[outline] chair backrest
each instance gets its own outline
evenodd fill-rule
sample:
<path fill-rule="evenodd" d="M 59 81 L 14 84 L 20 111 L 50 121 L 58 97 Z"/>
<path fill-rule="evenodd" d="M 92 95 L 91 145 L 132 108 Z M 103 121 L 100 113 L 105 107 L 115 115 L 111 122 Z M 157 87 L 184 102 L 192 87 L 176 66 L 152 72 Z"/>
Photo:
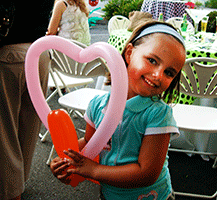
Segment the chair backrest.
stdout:
<path fill-rule="evenodd" d="M 188 95 L 196 97 L 212 98 L 216 98 L 217 88 L 217 59 L 204 57 L 198 57 L 196 58 L 191 58 L 187 59 L 185 64 L 182 70 L 181 79 L 180 93 L 181 92 Z"/>
<path fill-rule="evenodd" d="M 105 63 L 102 58 L 98 58 L 90 62 L 86 63 L 80 63 L 76 61 L 62 53 L 56 50 L 52 50 L 50 51 L 51 55 L 51 69 L 56 72 L 60 72 L 63 74 L 73 77 L 81 78 L 85 78 L 99 76 L 105 76 L 105 75 L 108 71 L 107 65 Z M 78 45 L 83 48 L 87 48 L 85 47 L 87 46 L 74 40 L 69 40 L 72 42 Z"/>
<path fill-rule="evenodd" d="M 123 29 L 127 29 L 128 26 L 130 22 L 129 19 L 123 16 L 119 15 L 116 15 L 114 16 L 109 20 L 108 25 L 108 31 L 110 35 L 113 30 Z"/>
<path fill-rule="evenodd" d="M 179 29 L 180 31 L 181 29 L 181 25 L 183 21 L 183 18 L 179 17 L 173 17 L 169 19 L 165 22 L 167 22 L 173 25 L 174 27 Z M 187 27 L 187 31 L 190 32 L 194 32 L 194 30 L 195 30 L 193 25 L 188 21 L 187 22 L 188 26 Z"/>

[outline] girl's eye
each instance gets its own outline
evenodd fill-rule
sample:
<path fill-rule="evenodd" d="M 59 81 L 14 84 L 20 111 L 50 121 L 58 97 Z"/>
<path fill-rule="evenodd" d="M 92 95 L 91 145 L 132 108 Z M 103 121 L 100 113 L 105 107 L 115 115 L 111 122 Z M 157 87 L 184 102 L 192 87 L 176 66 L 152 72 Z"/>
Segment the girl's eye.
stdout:
<path fill-rule="evenodd" d="M 152 58 L 148 58 L 149 62 L 152 64 L 156 65 L 157 64 L 156 60 Z"/>
<path fill-rule="evenodd" d="M 173 76 L 174 78 L 176 74 L 173 70 L 167 69 L 166 71 L 165 69 L 165 74 L 168 76 L 173 78 Z"/>

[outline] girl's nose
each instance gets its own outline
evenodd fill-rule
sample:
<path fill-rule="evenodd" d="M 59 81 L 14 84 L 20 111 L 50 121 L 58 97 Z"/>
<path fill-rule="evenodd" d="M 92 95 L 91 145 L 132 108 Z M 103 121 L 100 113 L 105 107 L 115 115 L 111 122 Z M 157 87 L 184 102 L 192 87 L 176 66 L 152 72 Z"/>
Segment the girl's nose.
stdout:
<path fill-rule="evenodd" d="M 163 71 L 158 69 L 159 70 L 155 70 L 152 75 L 154 79 L 160 81 L 162 79 L 163 75 Z"/>

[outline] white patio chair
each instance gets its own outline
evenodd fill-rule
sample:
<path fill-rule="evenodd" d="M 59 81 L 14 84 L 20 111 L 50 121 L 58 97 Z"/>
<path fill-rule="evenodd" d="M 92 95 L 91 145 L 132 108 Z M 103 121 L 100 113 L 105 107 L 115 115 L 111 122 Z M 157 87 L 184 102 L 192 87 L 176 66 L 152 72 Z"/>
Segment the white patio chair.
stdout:
<path fill-rule="evenodd" d="M 127 29 L 128 25 L 129 25 L 130 21 L 129 19 L 123 16 L 119 15 L 117 15 L 113 16 L 109 21 L 108 24 L 108 28 L 109 36 L 113 30 L 123 29 Z"/>
<path fill-rule="evenodd" d="M 187 59 L 182 71 L 181 80 L 181 86 L 180 91 L 185 94 L 196 97 L 203 98 L 216 98 L 217 96 L 217 59 L 209 58 L 197 57 L 199 58 L 193 58 Z M 184 131 L 186 141 L 193 145 L 193 140 L 196 134 L 207 134 L 212 133 L 217 135 L 217 109 L 213 107 L 200 106 L 194 105 L 177 104 L 173 106 L 173 111 L 174 117 L 180 130 Z M 169 148 L 170 151 L 190 153 L 211 156 L 217 156 L 217 154 L 217 152 L 213 153 L 207 152 L 199 152 L 195 150 L 193 151 Z M 176 195 L 189 196 L 199 198 L 205 198 L 209 199 L 217 197 L 217 191 L 214 195 L 210 196 L 194 194 L 175 192 Z M 217 167 L 217 157 L 216 157 L 214 163 L 213 168 Z"/>
<path fill-rule="evenodd" d="M 167 20 L 166 21 L 166 22 L 171 24 L 176 28 L 178 28 L 181 32 L 181 25 L 183 21 L 183 18 L 179 17 L 173 17 Z M 193 25 L 188 21 L 187 20 L 188 25 L 187 28 L 187 32 L 191 32 L 194 33 L 195 29 Z"/>
<path fill-rule="evenodd" d="M 73 75 L 78 78 L 93 77 L 91 78 L 96 77 L 98 76 L 95 89 L 91 88 L 84 88 L 78 89 L 60 97 L 59 101 L 60 105 L 64 106 L 65 107 L 69 110 L 70 110 L 70 114 L 75 113 L 78 117 L 82 117 L 83 119 L 83 113 L 86 109 L 90 100 L 96 95 L 102 95 L 109 91 L 107 91 L 99 90 L 104 87 L 103 86 L 104 81 L 105 77 L 104 77 L 108 71 L 107 65 L 104 62 L 101 58 L 98 58 L 88 63 L 83 64 L 83 65 L 79 64 L 77 65 L 76 70 L 72 69 L 74 71 L 78 71 Z M 53 158 L 54 151 L 54 147 L 53 145 L 48 159 L 46 163 L 48 166 Z M 84 130 L 80 129 L 79 129 L 75 127 L 78 131 L 84 132 Z"/>
<path fill-rule="evenodd" d="M 79 63 L 72 59 L 68 57 L 64 54 L 55 50 L 50 50 L 51 62 L 49 71 L 48 86 L 50 88 L 54 87 L 56 88 L 52 94 L 47 97 L 46 101 L 49 102 L 53 96 L 58 92 L 59 96 L 63 96 L 62 92 L 61 91 L 62 88 L 65 88 L 68 93 L 69 91 L 70 93 L 69 88 L 73 88 L 78 86 L 85 85 L 92 83 L 94 80 L 91 78 L 77 78 L 71 75 L 74 73 L 76 73 L 71 70 L 72 69 L 74 65 L 76 67 Z M 72 42 L 83 48 L 84 48 L 88 47 L 86 45 L 74 40 L 69 40 Z"/>
<path fill-rule="evenodd" d="M 87 77 L 81 78 L 77 78 L 76 76 L 77 70 L 80 66 L 84 66 L 86 64 L 76 62 L 76 61 L 70 58 L 64 54 L 55 50 L 50 50 L 49 53 L 50 53 L 51 61 L 49 69 L 48 88 L 55 88 L 55 90 L 47 97 L 46 101 L 49 102 L 54 96 L 58 92 L 59 96 L 63 96 L 63 94 L 61 90 L 61 89 L 65 88 L 66 92 L 70 92 L 69 88 L 75 88 L 75 90 L 78 86 L 82 86 L 86 87 L 89 84 L 94 82 L 93 78 L 85 78 Z M 47 130 L 45 134 L 38 133 L 41 140 L 41 142 L 45 142 L 49 132 Z M 72 42 L 83 48 L 86 48 L 87 46 L 79 42 L 74 40 L 69 40 Z"/>
<path fill-rule="evenodd" d="M 77 110 L 82 114 L 85 112 L 91 99 L 92 99 L 97 95 L 102 95 L 108 92 L 108 91 L 103 89 L 103 85 L 100 86 L 102 87 L 90 88 L 82 88 L 67 94 L 62 97 L 60 97 L 58 101 L 62 106 L 67 108 L 70 109 Z M 102 82 L 103 84 L 104 82 L 104 77 L 99 77 L 97 81 L 97 83 Z M 99 84 L 95 84 L 97 85 Z"/>

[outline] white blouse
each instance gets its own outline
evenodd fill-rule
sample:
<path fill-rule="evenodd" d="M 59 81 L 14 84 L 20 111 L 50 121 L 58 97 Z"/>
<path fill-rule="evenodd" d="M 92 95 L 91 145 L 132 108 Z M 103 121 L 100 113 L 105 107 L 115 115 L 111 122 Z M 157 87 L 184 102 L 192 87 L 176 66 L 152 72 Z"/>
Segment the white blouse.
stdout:
<path fill-rule="evenodd" d="M 88 18 L 85 13 L 81 11 L 79 7 L 77 7 L 74 5 L 70 5 L 65 1 L 64 1 L 67 5 L 67 7 L 63 14 L 60 22 L 59 31 L 58 35 L 67 39 L 72 39 L 87 45 L 90 45 L 90 36 L 89 29 Z"/>

